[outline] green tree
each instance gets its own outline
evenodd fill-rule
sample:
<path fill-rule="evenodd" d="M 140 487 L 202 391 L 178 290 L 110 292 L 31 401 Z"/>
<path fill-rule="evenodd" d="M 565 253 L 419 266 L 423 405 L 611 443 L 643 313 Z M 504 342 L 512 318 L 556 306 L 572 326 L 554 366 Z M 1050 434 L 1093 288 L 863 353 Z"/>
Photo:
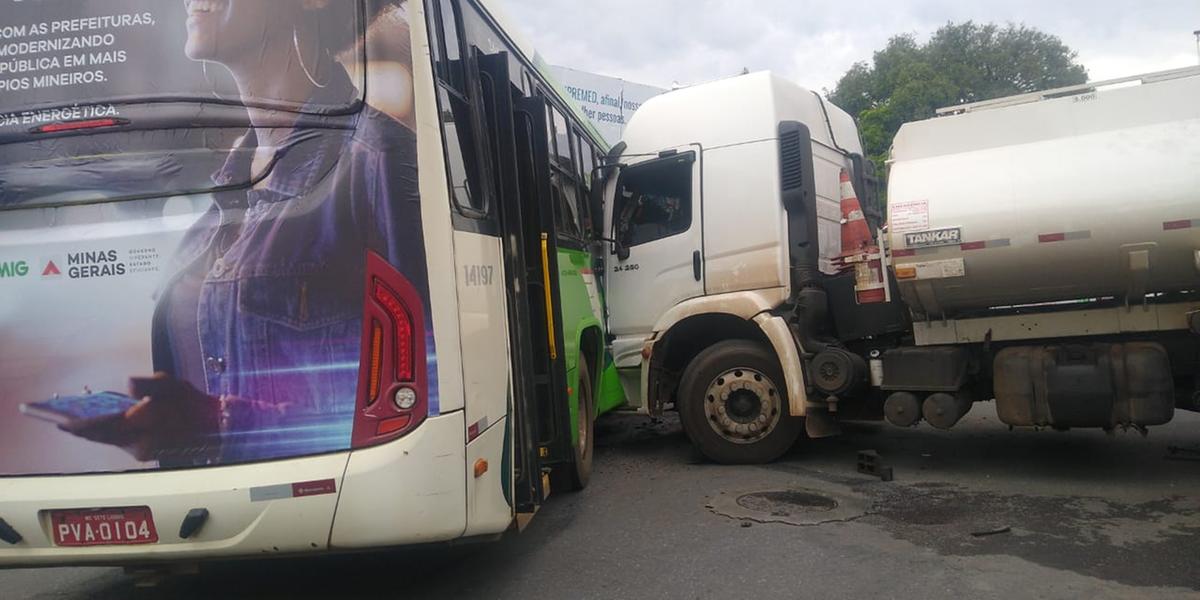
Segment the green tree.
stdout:
<path fill-rule="evenodd" d="M 858 119 L 866 151 L 881 173 L 894 137 L 903 123 L 933 117 L 938 108 L 1084 83 L 1088 80 L 1087 70 L 1076 62 L 1077 54 L 1055 36 L 1021 25 L 978 24 L 969 21 L 964 23 L 949 23 L 937 30 L 927 43 L 921 45 L 911 33 L 893 37 L 883 49 L 875 52 L 872 63 L 858 62 L 841 78 L 829 96 L 831 101 Z"/>

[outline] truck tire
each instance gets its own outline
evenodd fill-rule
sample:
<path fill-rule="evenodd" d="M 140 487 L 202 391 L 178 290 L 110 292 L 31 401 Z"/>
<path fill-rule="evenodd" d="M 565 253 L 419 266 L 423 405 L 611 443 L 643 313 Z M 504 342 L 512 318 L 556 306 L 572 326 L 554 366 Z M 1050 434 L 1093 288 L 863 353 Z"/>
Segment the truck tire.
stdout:
<path fill-rule="evenodd" d="M 575 424 L 578 435 L 577 441 L 573 444 L 574 454 L 572 462 L 552 471 L 552 485 L 554 489 L 571 492 L 576 492 L 585 489 L 590 481 L 592 471 L 594 444 L 594 426 L 596 415 L 592 375 L 585 357 L 581 356 L 578 363 L 578 409 Z"/>
<path fill-rule="evenodd" d="M 678 401 L 682 424 L 689 439 L 705 457 L 722 464 L 759 464 L 771 462 L 786 453 L 797 440 L 802 430 L 802 421 L 788 413 L 788 398 L 782 370 L 775 355 L 761 344 L 744 340 L 732 340 L 716 344 L 700 353 L 686 368 L 681 383 Z"/>

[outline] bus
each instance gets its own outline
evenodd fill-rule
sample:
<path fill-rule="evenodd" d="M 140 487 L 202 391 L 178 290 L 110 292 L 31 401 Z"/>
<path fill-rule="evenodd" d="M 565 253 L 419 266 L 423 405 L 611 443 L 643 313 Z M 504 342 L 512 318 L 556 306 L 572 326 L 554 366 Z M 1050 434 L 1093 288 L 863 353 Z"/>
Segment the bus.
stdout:
<path fill-rule="evenodd" d="M 625 402 L 605 344 L 603 282 L 597 275 L 592 215 L 602 213 L 589 184 L 607 145 L 546 73 L 543 62 L 488 0 L 184 0 L 78 0 L 74 2 L 8 2 L 0 10 L 0 532 L 0 566 L 185 564 L 213 559 L 328 553 L 495 537 L 526 524 L 553 491 L 581 490 L 591 478 L 594 418 Z"/>

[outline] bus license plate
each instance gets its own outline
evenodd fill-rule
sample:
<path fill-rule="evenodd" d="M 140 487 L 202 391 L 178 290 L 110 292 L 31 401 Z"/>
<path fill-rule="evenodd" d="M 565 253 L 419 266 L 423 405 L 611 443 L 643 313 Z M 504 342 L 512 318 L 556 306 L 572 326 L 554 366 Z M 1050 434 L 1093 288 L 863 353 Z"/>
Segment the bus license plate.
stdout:
<path fill-rule="evenodd" d="M 159 541 L 151 511 L 148 507 L 132 507 L 128 508 L 50 511 L 50 516 L 54 541 L 57 546 L 66 547 L 79 547 L 153 544 Z"/>

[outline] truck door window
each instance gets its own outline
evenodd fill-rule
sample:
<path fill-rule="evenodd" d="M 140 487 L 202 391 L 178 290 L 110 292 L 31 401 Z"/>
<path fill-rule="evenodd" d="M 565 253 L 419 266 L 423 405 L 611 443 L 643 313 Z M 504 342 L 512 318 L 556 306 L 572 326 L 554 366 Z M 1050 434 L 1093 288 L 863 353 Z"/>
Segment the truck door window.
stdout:
<path fill-rule="evenodd" d="M 622 174 L 618 183 L 614 209 L 616 238 L 623 247 L 630 248 L 684 233 L 690 230 L 692 222 L 692 167 L 695 155 L 691 153 L 628 168 Z"/>

